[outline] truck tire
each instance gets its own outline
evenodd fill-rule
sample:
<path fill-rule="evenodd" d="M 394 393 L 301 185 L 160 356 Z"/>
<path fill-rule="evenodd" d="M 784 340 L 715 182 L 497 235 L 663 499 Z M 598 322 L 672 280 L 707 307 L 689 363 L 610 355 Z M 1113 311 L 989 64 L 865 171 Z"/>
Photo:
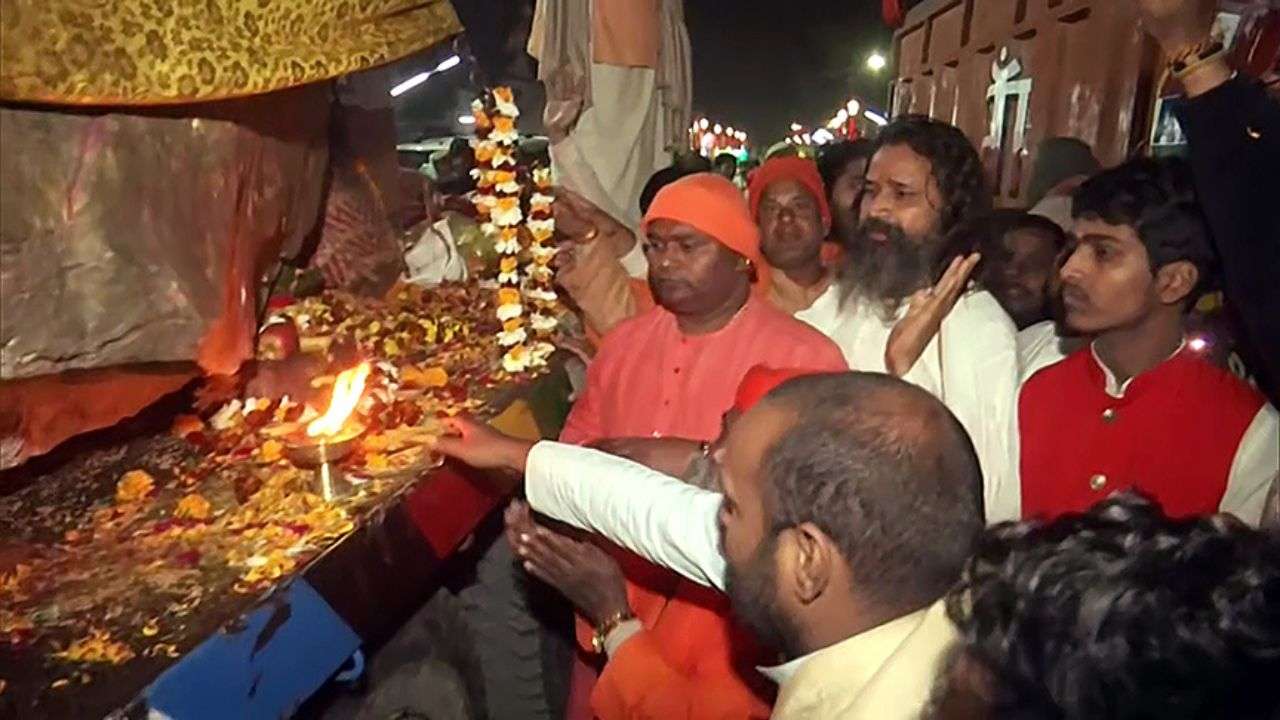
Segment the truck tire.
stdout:
<path fill-rule="evenodd" d="M 498 515 L 496 527 L 486 523 L 487 532 L 477 533 L 475 579 L 459 592 L 463 617 L 470 632 L 478 662 L 478 677 L 469 677 L 469 683 L 482 687 L 483 713 L 476 713 L 476 717 L 491 720 L 558 720 L 564 716 L 573 649 L 571 609 L 560 594 L 533 579 L 517 565 L 513 552 L 501 533 L 501 519 Z"/>

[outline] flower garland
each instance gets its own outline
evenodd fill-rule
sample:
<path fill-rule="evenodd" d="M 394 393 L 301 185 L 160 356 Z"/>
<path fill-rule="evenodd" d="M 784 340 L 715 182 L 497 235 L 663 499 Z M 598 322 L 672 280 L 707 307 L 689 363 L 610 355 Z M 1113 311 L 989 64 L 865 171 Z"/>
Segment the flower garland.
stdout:
<path fill-rule="evenodd" d="M 517 155 L 518 137 L 515 122 L 520 113 L 510 88 L 498 86 L 472 103 L 476 134 L 473 146 L 475 151 L 477 187 L 475 202 L 485 234 L 492 238 L 500 259 L 497 279 L 497 316 L 502 325 L 496 341 L 506 350 L 502 359 L 504 371 L 516 373 L 544 366 L 555 347 L 549 342 L 558 325 L 554 314 L 559 301 L 553 287 L 554 276 L 550 264 L 557 250 L 550 242 L 554 233 L 554 220 L 552 216 L 551 174 L 549 168 L 530 168 L 520 163 Z M 521 259 L 529 260 L 522 269 Z"/>

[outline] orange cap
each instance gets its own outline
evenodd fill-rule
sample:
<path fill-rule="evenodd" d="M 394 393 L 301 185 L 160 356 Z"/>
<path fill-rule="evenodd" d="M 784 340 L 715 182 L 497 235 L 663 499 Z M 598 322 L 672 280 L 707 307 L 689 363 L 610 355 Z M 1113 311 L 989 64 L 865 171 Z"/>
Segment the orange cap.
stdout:
<path fill-rule="evenodd" d="M 827 223 L 831 223 L 831 211 L 826 198 L 825 187 L 816 164 L 812 160 L 798 157 L 776 157 L 768 160 L 757 169 L 751 176 L 748 189 L 751 218 L 758 219 L 759 208 L 763 194 L 768 187 L 779 180 L 793 180 L 798 182 L 811 192 L 816 202 L 822 218 Z"/>
<path fill-rule="evenodd" d="M 753 407 L 769 393 L 787 381 L 800 377 L 815 374 L 815 371 L 796 368 L 772 368 L 762 365 L 757 365 L 749 369 L 741 381 L 736 393 L 733 408 L 744 414 Z"/>
<path fill-rule="evenodd" d="M 651 222 L 658 219 L 670 220 L 686 224 L 715 239 L 728 248 L 752 262 L 757 274 L 757 291 L 768 286 L 768 267 L 761 254 L 759 232 L 740 190 L 731 181 L 712 173 L 696 173 L 681 178 L 662 188 L 657 194 L 643 220 L 641 228 L 646 233 Z"/>

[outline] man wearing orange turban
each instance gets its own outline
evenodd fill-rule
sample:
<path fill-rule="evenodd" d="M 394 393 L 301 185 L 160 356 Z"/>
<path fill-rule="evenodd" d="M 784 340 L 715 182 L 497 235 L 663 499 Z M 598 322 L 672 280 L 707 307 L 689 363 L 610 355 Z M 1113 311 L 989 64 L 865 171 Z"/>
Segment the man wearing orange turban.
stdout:
<path fill-rule="evenodd" d="M 678 180 L 658 192 L 643 221 L 650 284 L 657 306 L 616 326 L 604 339 L 588 370 L 587 386 L 573 408 L 560 439 L 582 445 L 610 438 L 669 437 L 707 443 L 719 436 L 722 412 L 732 406 L 741 380 L 753 366 L 805 367 L 817 372 L 846 370 L 841 350 L 819 332 L 771 306 L 762 296 L 770 277 L 760 252 L 758 232 L 741 193 L 723 177 L 701 172 Z M 751 641 L 729 622 L 727 601 L 619 549 L 615 554 L 621 568 L 617 593 L 588 593 L 611 600 L 580 607 L 579 640 L 586 651 L 594 634 L 604 636 L 620 619 L 637 618 L 643 628 L 626 642 L 627 651 L 611 654 L 591 694 L 591 711 L 598 718 L 665 717 L 707 718 L 768 716 L 768 703 L 760 696 Z"/>
<path fill-rule="evenodd" d="M 838 291 L 833 285 L 832 248 L 838 249 L 837 244 L 825 242 L 831 233 L 832 218 L 823 182 L 816 165 L 812 160 L 796 157 L 776 157 L 767 161 L 752 175 L 748 190 L 751 215 L 760 227 L 762 252 L 774 272 L 774 281 L 769 297 L 774 305 L 828 334 L 830 330 L 815 320 L 833 313 L 809 312 L 813 306 L 839 302 Z"/>

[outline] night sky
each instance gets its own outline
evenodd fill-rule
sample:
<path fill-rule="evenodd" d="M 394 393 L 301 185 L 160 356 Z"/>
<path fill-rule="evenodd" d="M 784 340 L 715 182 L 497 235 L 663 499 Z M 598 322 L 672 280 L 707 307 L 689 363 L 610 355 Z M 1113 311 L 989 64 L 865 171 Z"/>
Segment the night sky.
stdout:
<path fill-rule="evenodd" d="M 792 120 L 807 124 L 823 123 L 854 94 L 879 110 L 885 106 L 890 68 L 876 76 L 865 69 L 865 58 L 874 48 L 889 57 L 891 32 L 881 21 L 879 0 L 687 0 L 685 7 L 693 54 L 694 112 L 748 132 L 758 149 L 785 136 Z M 502 83 L 532 77 L 533 67 L 522 51 L 533 0 L 457 0 L 453 1 L 466 28 L 466 40 L 486 74 Z M 453 122 L 475 93 L 469 82 L 472 73 L 465 67 L 438 78 L 404 97 L 398 104 L 403 140 L 465 132 Z M 452 52 L 446 45 L 396 64 L 392 70 L 399 80 L 435 63 Z M 527 113 L 539 113 L 522 101 Z"/>
<path fill-rule="evenodd" d="M 792 121 L 808 124 L 825 121 L 855 94 L 878 110 L 885 106 L 889 68 L 875 76 L 865 69 L 864 59 L 874 48 L 889 56 L 891 32 L 880 19 L 880 3 L 875 0 L 690 0 L 685 7 L 693 54 L 695 112 L 702 112 L 713 119 L 747 131 L 757 146 L 784 138 Z"/>

